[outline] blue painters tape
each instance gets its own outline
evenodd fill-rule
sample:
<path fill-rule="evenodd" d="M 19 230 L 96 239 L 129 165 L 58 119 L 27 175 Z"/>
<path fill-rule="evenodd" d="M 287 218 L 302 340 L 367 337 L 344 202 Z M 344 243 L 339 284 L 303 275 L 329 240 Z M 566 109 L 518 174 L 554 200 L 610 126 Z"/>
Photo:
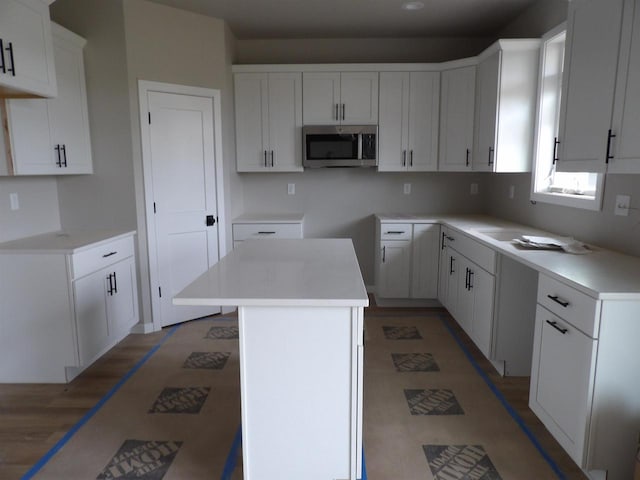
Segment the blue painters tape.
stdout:
<path fill-rule="evenodd" d="M 362 476 L 360 480 L 367 480 L 366 465 L 365 458 L 364 447 L 363 445 L 362 452 Z"/>
<path fill-rule="evenodd" d="M 531 430 L 526 425 L 522 419 L 478 364 L 447 321 L 445 316 L 440 315 L 440 318 L 445 327 L 454 339 L 474 368 L 510 415 L 529 439 L 560 480 L 566 480 L 566 476 L 540 443 Z"/>
<path fill-rule="evenodd" d="M 181 324 L 171 328 L 158 344 L 157 344 L 122 377 L 82 418 L 35 464 L 31 468 L 21 479 L 24 480 L 30 480 L 48 463 L 57 452 L 65 446 L 77 431 L 93 417 L 104 405 L 140 368 L 177 330 Z"/>
<path fill-rule="evenodd" d="M 230 450 L 227 457 L 222 473 L 221 480 L 230 480 L 233 473 L 237 465 L 238 451 L 241 446 L 242 442 L 242 430 L 240 425 L 237 430 Z"/>

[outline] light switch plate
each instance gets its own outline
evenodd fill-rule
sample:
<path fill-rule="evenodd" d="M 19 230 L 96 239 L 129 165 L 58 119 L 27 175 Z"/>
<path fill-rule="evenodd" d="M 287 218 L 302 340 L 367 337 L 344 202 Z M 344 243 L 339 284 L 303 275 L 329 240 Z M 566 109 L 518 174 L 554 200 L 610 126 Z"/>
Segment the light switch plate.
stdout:
<path fill-rule="evenodd" d="M 409 195 L 411 192 L 411 183 L 405 183 L 404 186 L 403 191 L 405 195 Z"/>
<path fill-rule="evenodd" d="M 288 195 L 295 195 L 295 184 L 293 183 L 289 183 L 287 186 L 287 191 Z"/>
<path fill-rule="evenodd" d="M 476 183 L 471 183 L 470 190 L 470 194 L 473 195 L 477 195 L 479 191 L 478 184 Z"/>
<path fill-rule="evenodd" d="M 18 194 L 16 193 L 11 193 L 9 194 L 10 200 L 10 209 L 14 211 L 19 209 L 19 203 Z"/>
<path fill-rule="evenodd" d="M 628 216 L 629 212 L 631 198 L 630 195 L 617 195 L 615 202 L 614 214 L 618 216 Z"/>

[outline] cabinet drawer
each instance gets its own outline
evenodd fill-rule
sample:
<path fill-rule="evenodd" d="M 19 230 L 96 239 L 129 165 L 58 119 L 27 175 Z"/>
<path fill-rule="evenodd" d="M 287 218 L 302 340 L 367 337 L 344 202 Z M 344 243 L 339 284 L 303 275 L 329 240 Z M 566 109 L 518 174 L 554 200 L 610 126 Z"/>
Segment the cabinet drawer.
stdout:
<path fill-rule="evenodd" d="M 302 223 L 287 223 L 279 224 L 275 223 L 253 224 L 233 224 L 233 238 L 234 242 L 254 238 L 277 238 L 298 239 L 302 238 Z"/>
<path fill-rule="evenodd" d="M 496 252 L 489 247 L 465 235 L 453 230 L 449 230 L 446 242 L 448 247 L 453 249 L 489 273 L 495 274 L 495 264 Z"/>
<path fill-rule="evenodd" d="M 386 223 L 388 224 L 382 223 L 380 227 L 380 240 L 411 240 L 412 236 L 412 224 L 406 223 Z"/>
<path fill-rule="evenodd" d="M 74 279 L 79 278 L 120 261 L 133 255 L 134 251 L 133 237 L 129 236 L 107 243 L 103 244 L 87 250 L 72 255 L 71 266 L 72 271 L 71 274 Z"/>
<path fill-rule="evenodd" d="M 592 338 L 598 338 L 600 319 L 600 302 L 597 300 L 567 285 L 547 276 L 541 274 L 539 277 L 538 290 L 538 303 L 568 322 Z"/>

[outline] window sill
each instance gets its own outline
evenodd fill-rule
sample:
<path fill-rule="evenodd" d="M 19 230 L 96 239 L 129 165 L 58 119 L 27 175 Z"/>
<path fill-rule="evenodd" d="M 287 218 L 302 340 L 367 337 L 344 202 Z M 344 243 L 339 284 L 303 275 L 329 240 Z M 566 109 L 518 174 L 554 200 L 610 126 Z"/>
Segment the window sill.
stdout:
<path fill-rule="evenodd" d="M 580 195 L 560 193 L 542 192 L 532 192 L 531 196 L 531 200 L 535 202 L 545 203 L 589 210 L 597 211 L 601 210 L 602 202 L 602 198 L 601 194 L 594 196 Z M 598 192 L 602 191 L 601 187 Z"/>

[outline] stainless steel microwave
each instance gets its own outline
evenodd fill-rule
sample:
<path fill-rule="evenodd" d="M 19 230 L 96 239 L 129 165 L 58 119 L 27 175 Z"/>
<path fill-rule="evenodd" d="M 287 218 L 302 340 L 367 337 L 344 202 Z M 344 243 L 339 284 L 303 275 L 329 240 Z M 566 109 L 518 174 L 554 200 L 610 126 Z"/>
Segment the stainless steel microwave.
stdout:
<path fill-rule="evenodd" d="M 358 126 L 354 125 L 333 125 L 329 126 L 303 126 L 303 167 L 308 168 L 331 167 L 370 167 L 377 166 L 377 126 L 373 125 Z"/>

